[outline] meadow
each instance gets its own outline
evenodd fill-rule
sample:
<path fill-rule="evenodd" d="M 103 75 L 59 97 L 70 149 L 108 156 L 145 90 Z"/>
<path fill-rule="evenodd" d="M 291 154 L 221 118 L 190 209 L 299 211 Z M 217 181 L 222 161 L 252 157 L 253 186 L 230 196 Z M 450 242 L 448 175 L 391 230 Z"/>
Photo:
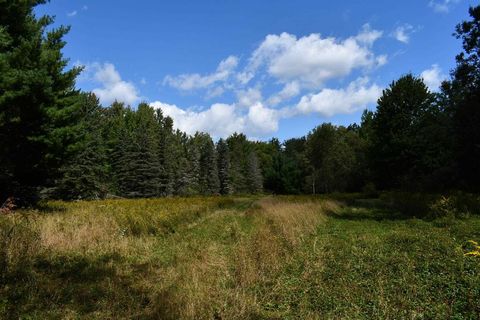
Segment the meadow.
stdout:
<path fill-rule="evenodd" d="M 271 196 L 178 198 L 63 202 L 51 200 L 36 210 L 20 210 L 0 215 L 0 319 L 476 319 L 480 318 L 480 246 L 480 216 L 475 213 L 475 202 L 470 209 L 454 207 L 452 198 L 441 197 L 428 208 L 422 208 L 415 197 L 403 198 L 399 207 L 388 195 L 371 199 L 358 195 L 332 195 L 328 196 Z M 431 210 L 430 214 L 422 214 L 422 210 Z"/>

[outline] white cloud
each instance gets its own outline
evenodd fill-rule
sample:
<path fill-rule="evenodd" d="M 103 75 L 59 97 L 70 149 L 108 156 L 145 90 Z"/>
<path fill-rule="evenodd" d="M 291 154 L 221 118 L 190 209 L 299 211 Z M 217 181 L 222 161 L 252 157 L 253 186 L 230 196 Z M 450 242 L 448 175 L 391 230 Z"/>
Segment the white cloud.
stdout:
<path fill-rule="evenodd" d="M 67 15 L 68 17 L 72 17 L 76 16 L 78 12 L 75 10 L 71 12 L 68 12 Z"/>
<path fill-rule="evenodd" d="M 210 99 L 221 96 L 225 91 L 225 88 L 221 86 L 217 86 L 219 87 L 215 87 L 208 90 L 206 96 L 207 99 Z"/>
<path fill-rule="evenodd" d="M 190 134 L 200 131 L 207 132 L 216 137 L 225 137 L 235 132 L 242 132 L 251 137 L 267 137 L 279 130 L 279 120 L 302 114 L 319 113 L 324 116 L 332 116 L 338 114 L 353 113 L 376 101 L 381 94 L 381 88 L 375 84 L 370 84 L 368 78 L 364 77 L 357 79 L 344 88 L 332 89 L 324 88 L 328 81 L 351 77 L 354 71 L 367 72 L 386 64 L 388 60 L 387 55 L 375 54 L 372 46 L 383 35 L 382 31 L 374 30 L 366 23 L 357 35 L 342 39 L 331 37 L 323 38 L 318 33 L 300 37 L 287 33 L 268 35 L 254 51 L 243 68 L 238 68 L 239 58 L 231 56 L 221 62 L 214 72 L 205 74 L 193 73 L 174 76 L 169 75 L 164 78 L 163 84 L 184 91 L 203 89 L 207 99 L 221 96 L 228 90 L 236 95 L 236 101 L 232 103 L 215 103 L 204 109 L 192 108 L 185 108 L 159 101 L 151 103 L 153 107 L 162 109 L 165 115 L 173 117 L 175 127 Z M 267 91 L 270 95 L 264 100 L 263 88 L 272 89 L 273 85 L 282 87 L 276 92 Z M 290 100 L 303 94 L 298 103 L 292 106 L 285 106 Z"/>
<path fill-rule="evenodd" d="M 382 93 L 382 89 L 375 84 L 369 85 L 369 81 L 368 78 L 359 78 L 348 85 L 347 88 L 337 89 L 331 89 L 327 88 L 323 89 L 317 94 L 310 94 L 302 97 L 295 110 L 299 113 L 307 114 L 315 112 L 327 117 L 330 117 L 337 114 L 349 114 L 366 107 L 368 104 L 376 102 Z"/>
<path fill-rule="evenodd" d="M 364 24 L 361 31 L 355 38 L 358 42 L 365 44 L 370 46 L 374 44 L 375 41 L 382 37 L 383 33 L 382 31 L 372 29 L 369 23 L 366 24 Z"/>
<path fill-rule="evenodd" d="M 127 104 L 132 105 L 140 100 L 138 92 L 134 84 L 123 80 L 113 64 L 109 63 L 94 63 L 85 65 L 85 75 L 83 76 L 83 80 L 92 81 L 102 86 L 91 91 L 100 99 L 100 102 L 104 105 L 108 105 L 116 100 Z"/>
<path fill-rule="evenodd" d="M 423 79 L 425 83 L 429 88 L 432 91 L 438 91 L 443 80 L 444 80 L 448 77 L 446 75 L 442 73 L 442 71 L 438 65 L 434 64 L 431 68 L 423 71 L 420 75 Z"/>
<path fill-rule="evenodd" d="M 268 104 L 273 106 L 281 103 L 285 101 L 298 95 L 301 91 L 300 86 L 297 81 L 293 81 L 286 84 L 285 85 L 281 91 L 271 96 L 268 100 Z"/>
<path fill-rule="evenodd" d="M 200 131 L 209 133 L 216 138 L 225 137 L 235 132 L 241 132 L 250 137 L 265 137 L 278 131 L 280 120 L 302 114 L 319 113 L 324 116 L 328 117 L 338 114 L 347 114 L 355 112 L 378 100 L 382 92 L 381 88 L 375 84 L 369 84 L 368 78 L 360 78 L 350 83 L 347 88 L 337 89 L 323 89 L 318 93 L 303 96 L 298 104 L 289 108 L 273 109 L 261 102 L 261 97 L 256 89 L 240 93 L 238 103 L 232 104 L 217 103 L 204 110 L 192 109 L 184 109 L 174 105 L 156 101 L 150 104 L 155 108 L 161 108 L 164 114 L 173 118 L 175 127 L 190 134 Z"/>
<path fill-rule="evenodd" d="M 245 107 L 249 107 L 257 103 L 262 101 L 262 94 L 260 89 L 258 88 L 250 88 L 246 90 L 239 90 L 237 93 L 237 97 L 239 106 Z"/>
<path fill-rule="evenodd" d="M 384 65 L 388 62 L 388 56 L 386 55 L 380 55 L 376 57 L 376 62 L 378 67 L 380 67 Z"/>
<path fill-rule="evenodd" d="M 429 1 L 429 5 L 435 12 L 444 13 L 448 13 L 453 5 L 459 2 L 461 0 L 431 0 Z"/>
<path fill-rule="evenodd" d="M 250 137 L 257 135 L 262 136 L 276 132 L 278 129 L 279 114 L 277 110 L 268 108 L 259 102 L 249 107 L 247 113 L 241 111 L 245 108 L 241 108 L 234 104 L 223 104 L 219 103 L 211 105 L 208 109 L 201 111 L 190 109 L 185 110 L 175 105 L 165 103 L 158 101 L 149 104 L 153 107 L 162 109 L 164 115 L 172 117 L 175 127 L 190 134 L 193 134 L 198 131 L 207 132 L 216 138 L 225 137 L 235 132 L 240 132 L 244 133 Z"/>
<path fill-rule="evenodd" d="M 220 63 L 214 73 L 203 76 L 197 73 L 191 74 L 184 74 L 177 76 L 171 76 L 169 75 L 165 77 L 163 83 L 170 86 L 180 90 L 187 91 L 198 89 L 206 88 L 218 82 L 222 82 L 227 80 L 232 74 L 234 70 L 238 64 L 238 58 L 234 56 L 230 56 L 222 61 Z"/>
<path fill-rule="evenodd" d="M 246 128 L 250 135 L 253 134 L 266 134 L 276 132 L 278 129 L 279 114 L 277 110 L 266 107 L 261 103 L 257 103 L 249 108 L 247 126 Z"/>
<path fill-rule="evenodd" d="M 226 104 L 214 104 L 208 109 L 203 111 L 183 110 L 175 105 L 163 103 L 159 101 L 157 101 L 150 104 L 155 108 L 161 108 L 164 114 L 173 118 L 175 127 L 190 134 L 193 134 L 197 131 L 209 132 L 211 134 L 216 137 L 224 137 L 234 132 L 241 132 L 244 128 L 244 118 L 237 115 L 234 105 Z"/>
<path fill-rule="evenodd" d="M 88 10 L 88 6 L 86 5 L 85 4 L 82 8 L 83 11 L 87 11 Z"/>
<path fill-rule="evenodd" d="M 375 54 L 371 51 L 371 47 L 382 35 L 381 31 L 373 30 L 367 23 L 358 35 L 342 40 L 331 37 L 323 39 L 318 33 L 299 38 L 292 34 L 284 33 L 277 35 L 268 35 L 252 55 L 246 69 L 237 76 L 240 82 L 244 84 L 251 80 L 260 67 L 265 66 L 269 75 L 284 83 L 296 81 L 303 87 L 316 88 L 322 87 L 327 80 L 348 76 L 355 69 L 370 68 L 376 65 L 377 61 Z"/>
<path fill-rule="evenodd" d="M 391 36 L 393 37 L 400 42 L 407 44 L 409 42 L 411 33 L 415 32 L 415 30 L 413 26 L 409 24 L 405 24 L 400 26 L 399 26 L 392 32 Z"/>

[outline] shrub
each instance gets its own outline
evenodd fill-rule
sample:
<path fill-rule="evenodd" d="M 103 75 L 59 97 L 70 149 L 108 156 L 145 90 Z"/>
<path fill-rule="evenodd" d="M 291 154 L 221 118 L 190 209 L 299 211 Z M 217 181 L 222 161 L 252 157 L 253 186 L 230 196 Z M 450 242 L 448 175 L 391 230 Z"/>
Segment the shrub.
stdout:
<path fill-rule="evenodd" d="M 362 189 L 362 194 L 363 192 L 364 197 L 369 198 L 376 198 L 380 195 L 379 194 L 374 183 L 370 182 L 366 184 L 365 185 Z"/>
<path fill-rule="evenodd" d="M 430 204 L 432 196 L 427 195 L 419 193 L 399 192 L 391 192 L 382 194 L 381 198 L 384 203 L 391 209 L 399 212 L 406 216 L 413 217 L 425 217 L 429 215 L 430 208 Z"/>
<path fill-rule="evenodd" d="M 460 217 L 460 212 L 457 208 L 456 204 L 453 197 L 447 196 L 442 196 L 434 201 L 430 206 L 430 216 L 434 218 L 449 217 Z"/>

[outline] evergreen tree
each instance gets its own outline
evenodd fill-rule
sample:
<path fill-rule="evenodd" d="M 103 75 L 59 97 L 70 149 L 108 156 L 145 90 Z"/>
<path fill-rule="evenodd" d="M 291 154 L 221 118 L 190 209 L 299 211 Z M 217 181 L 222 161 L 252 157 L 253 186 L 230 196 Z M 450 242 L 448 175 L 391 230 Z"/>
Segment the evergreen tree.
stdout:
<path fill-rule="evenodd" d="M 72 146 L 72 154 L 60 170 L 62 174 L 61 178 L 56 182 L 55 196 L 65 199 L 94 199 L 103 197 L 108 193 L 107 181 L 107 158 L 105 142 L 103 135 L 104 118 L 103 113 L 98 100 L 94 94 L 83 94 L 82 97 L 83 104 L 82 131 L 77 143 Z"/>
<path fill-rule="evenodd" d="M 206 195 L 210 195 L 219 193 L 219 179 L 217 167 L 217 163 L 215 146 L 209 134 L 201 133 L 196 133 L 194 137 L 195 143 L 199 146 L 200 152 L 200 177 L 199 181 L 200 187 L 200 193 Z"/>
<path fill-rule="evenodd" d="M 174 181 L 175 159 L 175 139 L 173 129 L 173 120 L 169 117 L 163 117 L 162 110 L 157 110 L 157 118 L 159 133 L 159 148 L 158 153 L 160 170 L 160 193 L 164 196 L 171 196 L 174 192 Z"/>
<path fill-rule="evenodd" d="M 248 161 L 250 153 L 253 147 L 249 142 L 244 134 L 239 134 L 235 133 L 228 137 L 226 141 L 228 145 L 229 153 L 229 177 L 233 193 L 248 193 L 250 190 L 249 182 L 247 179 L 248 172 L 249 170 Z"/>
<path fill-rule="evenodd" d="M 142 102 L 135 111 L 127 109 L 124 115 L 124 124 L 120 129 L 119 141 L 115 147 L 113 168 L 115 173 L 118 191 L 121 196 L 130 197 L 151 197 L 160 195 L 160 165 L 158 157 L 158 145 L 157 126 L 154 110 L 148 105 Z"/>
<path fill-rule="evenodd" d="M 186 195 L 197 195 L 201 193 L 201 162 L 200 164 L 201 159 L 200 146 L 196 143 L 196 139 L 191 137 L 187 137 L 184 141 L 184 146 L 186 153 L 187 164 L 186 165 L 187 172 L 186 187 Z"/>
<path fill-rule="evenodd" d="M 145 103 L 141 103 L 138 107 L 135 113 L 136 123 L 133 129 L 133 133 L 135 141 L 134 145 L 138 148 L 137 155 L 139 156 L 135 160 L 137 167 L 134 173 L 137 177 L 136 186 L 138 192 L 141 197 L 148 197 L 159 196 L 161 187 L 160 181 L 161 171 L 161 167 L 158 156 L 158 150 L 159 140 L 157 126 L 154 109 Z"/>
<path fill-rule="evenodd" d="M 216 146 L 217 156 L 217 165 L 219 185 L 219 190 L 220 194 L 225 195 L 232 193 L 230 182 L 230 176 L 229 167 L 230 169 L 229 160 L 229 153 L 228 144 L 223 139 L 219 139 Z"/>
<path fill-rule="evenodd" d="M 191 175 L 190 170 L 190 161 L 188 157 L 187 143 L 189 138 L 184 132 L 177 130 L 174 136 L 174 141 L 172 151 L 173 158 L 174 160 L 173 165 L 173 169 L 174 177 L 173 175 L 174 195 L 186 195 L 190 194 L 190 188 L 191 184 L 190 179 Z"/>
<path fill-rule="evenodd" d="M 254 193 L 252 194 L 260 193 L 263 189 L 263 180 L 259 162 L 255 151 L 253 149 L 249 154 L 247 158 L 247 171 L 246 175 L 247 185 L 247 189 L 248 193 Z"/>
<path fill-rule="evenodd" d="M 289 194 L 306 193 L 310 193 L 311 189 L 309 184 L 307 184 L 306 178 L 308 175 L 308 170 L 309 164 L 306 153 L 306 137 L 300 138 L 293 138 L 284 142 L 285 168 L 286 175 L 285 176 L 285 192 Z"/>
<path fill-rule="evenodd" d="M 65 158 L 65 152 L 70 144 L 74 143 L 76 127 L 79 114 L 78 92 L 74 89 L 75 79 L 81 70 L 77 67 L 64 72 L 67 62 L 60 53 L 66 43 L 62 39 L 69 29 L 63 26 L 46 32 L 46 28 L 53 22 L 53 18 L 46 16 L 37 19 L 32 11 L 36 5 L 45 3 L 45 1 L 0 0 L 0 162 L 2 166 L 0 173 L 0 198 L 14 195 L 19 203 L 26 203 L 34 200 L 40 186 L 51 184 L 58 173 L 58 169 Z"/>

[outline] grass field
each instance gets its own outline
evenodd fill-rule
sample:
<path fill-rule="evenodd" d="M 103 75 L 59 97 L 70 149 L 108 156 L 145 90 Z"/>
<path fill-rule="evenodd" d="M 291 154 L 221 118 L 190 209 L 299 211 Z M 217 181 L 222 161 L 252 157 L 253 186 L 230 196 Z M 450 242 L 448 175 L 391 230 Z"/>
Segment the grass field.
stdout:
<path fill-rule="evenodd" d="M 474 215 L 457 218 L 416 219 L 399 214 L 374 201 L 337 197 L 214 197 L 141 200 L 113 200 L 65 203 L 49 202 L 40 210 L 20 211 L 0 217 L 0 266 L 2 270 L 0 281 L 0 319 L 480 319 L 480 257 L 464 253 L 476 250 L 471 240 L 480 241 L 480 216 Z"/>

